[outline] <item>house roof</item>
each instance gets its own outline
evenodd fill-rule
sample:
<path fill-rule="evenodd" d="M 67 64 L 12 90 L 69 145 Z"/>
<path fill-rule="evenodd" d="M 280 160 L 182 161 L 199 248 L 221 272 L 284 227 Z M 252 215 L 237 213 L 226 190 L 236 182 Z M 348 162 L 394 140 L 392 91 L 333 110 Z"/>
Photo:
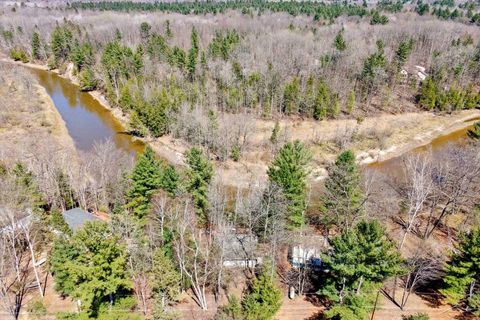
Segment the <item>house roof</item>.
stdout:
<path fill-rule="evenodd" d="M 223 242 L 225 253 L 224 260 L 246 260 L 254 258 L 255 253 L 257 246 L 257 238 L 253 235 L 243 234 L 239 234 L 232 233 L 223 236 Z"/>
<path fill-rule="evenodd" d="M 75 231 L 81 227 L 88 221 L 101 221 L 98 217 L 90 213 L 79 208 L 75 208 L 63 212 L 63 216 L 66 223 L 67 223 L 71 230 L 75 232 Z"/>

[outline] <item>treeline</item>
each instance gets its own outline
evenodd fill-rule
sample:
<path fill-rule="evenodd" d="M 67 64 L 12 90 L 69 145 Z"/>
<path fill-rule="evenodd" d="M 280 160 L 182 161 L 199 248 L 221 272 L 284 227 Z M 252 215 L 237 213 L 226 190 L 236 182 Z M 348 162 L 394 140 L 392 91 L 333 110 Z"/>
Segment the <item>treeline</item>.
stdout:
<path fill-rule="evenodd" d="M 294 16 L 303 15 L 313 16 L 315 21 L 320 20 L 327 20 L 332 21 L 341 16 L 373 16 L 380 11 L 391 13 L 403 12 L 405 1 L 384 0 L 375 5 L 373 9 L 369 10 L 366 1 L 361 6 L 354 3 L 330 3 L 307 1 L 281 1 L 275 2 L 258 0 L 236 1 L 200 2 L 135 2 L 129 1 L 123 2 L 109 1 L 87 2 L 74 2 L 69 4 L 69 8 L 108 11 L 155 11 L 174 12 L 184 14 L 216 14 L 223 13 L 228 10 L 236 10 L 245 14 L 260 15 L 266 12 L 285 12 Z M 448 1 L 435 1 L 430 10 L 430 5 L 420 0 L 416 4 L 414 11 L 421 15 L 428 13 L 442 19 L 457 19 L 466 17 L 469 22 L 478 23 L 480 15 L 474 3 L 461 4 L 457 8 Z"/>
<path fill-rule="evenodd" d="M 11 49 L 11 57 L 16 60 L 46 59 L 49 68 L 64 68 L 66 63 L 72 63 L 82 90 L 102 89 L 111 104 L 119 107 L 130 116 L 132 133 L 142 136 L 151 135 L 155 138 L 172 132 L 190 142 L 198 143 L 192 134 L 178 127 L 188 125 L 183 121 L 185 106 L 194 107 L 201 106 L 206 114 L 204 123 L 197 122 L 199 128 L 192 130 L 214 132 L 219 130 L 215 120 L 217 112 L 243 113 L 250 112 L 266 117 L 278 114 L 302 116 L 319 120 L 356 115 L 359 107 L 371 104 L 387 93 L 396 90 L 406 90 L 419 95 L 418 104 L 424 109 L 453 110 L 476 108 L 479 103 L 479 94 L 474 83 L 479 74 L 480 46 L 470 55 L 464 55 L 465 63 L 452 64 L 442 62 L 442 53 L 435 53 L 430 77 L 422 83 L 414 74 L 406 77 L 402 72 L 416 44 L 414 38 L 406 38 L 397 43 L 390 58 L 385 54 L 385 44 L 379 39 L 376 44 L 376 51 L 367 56 L 362 63 L 362 68 L 345 79 L 340 79 L 344 91 L 337 91 L 324 76 L 313 73 L 287 77 L 281 76 L 269 61 L 265 72 L 260 72 L 241 64 L 235 51 L 242 45 L 243 36 L 233 29 L 218 31 L 208 44 L 203 45 L 197 30 L 193 27 L 190 34 L 190 45 L 186 48 L 172 44 L 175 33 L 167 20 L 161 33 L 152 31 L 152 26 L 144 21 L 139 28 L 140 40 L 138 45 L 131 47 L 123 44 L 122 35 L 118 29 L 113 40 L 102 45 L 92 43 L 87 35 L 76 25 L 69 21 L 55 27 L 49 39 L 45 39 L 35 31 L 31 38 L 30 58 L 24 48 Z M 345 39 L 344 30 L 340 30 L 331 44 L 331 54 L 322 55 L 319 60 L 320 67 L 325 70 L 337 68 L 351 44 Z M 227 150 L 219 151 L 219 145 L 214 146 L 206 140 L 200 143 L 218 155 L 219 159 L 225 159 L 240 143 L 238 139 L 227 144 Z M 456 51 L 472 50 L 474 43 L 470 36 L 453 40 L 450 49 Z M 218 65 L 224 66 L 228 73 L 219 72 Z M 155 68 L 163 68 L 166 72 L 157 73 Z"/>
<path fill-rule="evenodd" d="M 264 12 L 268 11 L 273 12 L 286 12 L 294 16 L 303 14 L 304 15 L 313 16 L 315 20 L 325 19 L 326 20 L 331 20 L 343 15 L 348 16 L 364 16 L 369 14 L 366 4 L 360 6 L 355 4 L 337 3 L 328 4 L 322 2 L 298 1 L 281 1 L 275 2 L 258 0 L 242 1 L 234 0 L 236 1 L 201 2 L 134 2 L 130 1 L 120 2 L 108 2 L 104 1 L 96 2 L 73 2 L 69 6 L 74 9 L 106 10 L 125 11 L 137 10 L 144 11 L 156 11 L 175 12 L 183 14 L 212 14 L 223 13 L 228 10 L 235 10 L 240 11 L 244 14 L 256 14 L 260 15 Z"/>

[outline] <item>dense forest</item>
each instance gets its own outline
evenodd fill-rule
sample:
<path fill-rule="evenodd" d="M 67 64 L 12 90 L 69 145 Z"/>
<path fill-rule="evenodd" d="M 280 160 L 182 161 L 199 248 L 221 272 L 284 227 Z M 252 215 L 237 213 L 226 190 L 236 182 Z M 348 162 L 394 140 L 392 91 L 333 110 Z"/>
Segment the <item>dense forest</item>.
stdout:
<path fill-rule="evenodd" d="M 254 0 L 209 2 L 73 2 L 63 6 L 35 7 L 23 4 L 4 6 L 0 12 L 0 49 L 5 59 L 35 67 L 45 66 L 79 85 L 80 90 L 97 92 L 126 121 L 128 134 L 144 139 L 146 149 L 134 159 L 116 148 L 112 141 L 97 142 L 91 150 L 73 155 L 34 150 L 38 155 L 14 159 L 0 151 L 0 305 L 10 319 L 19 319 L 25 314 L 40 319 L 82 320 L 193 319 L 241 320 L 274 320 L 283 306 L 295 311 L 295 295 L 306 297 L 317 306 L 311 319 L 369 320 L 385 300 L 394 302 L 397 319 L 421 320 L 434 319 L 426 312 L 410 313 L 412 300 L 430 299 L 429 304 L 446 305 L 461 319 L 480 316 L 480 219 L 480 122 L 467 129 L 460 143 L 434 151 L 411 153 L 401 158 L 395 172 L 378 171 L 359 165 L 356 152 L 339 142 L 322 178 L 311 174 L 319 167 L 313 156 L 325 151 L 300 139 L 289 139 L 278 120 L 310 121 L 316 125 L 353 118 L 358 124 L 373 116 L 429 112 L 439 117 L 480 108 L 480 37 L 478 3 L 382 1 L 378 3 L 275 2 Z M 225 163 L 242 163 L 254 126 L 265 119 L 276 123 L 261 147 L 270 154 L 256 159 L 266 163 L 265 181 L 259 176 L 246 187 L 229 188 L 220 174 Z M 148 144 L 166 136 L 187 146 L 182 155 L 183 165 L 175 166 L 158 157 Z M 31 81 L 0 74 L 0 83 L 11 95 L 24 90 L 35 95 Z M 64 213 L 78 207 L 94 218 L 73 229 Z M 46 295 L 58 295 L 70 309 L 52 312 Z M 15 108 L 1 109 L 0 118 L 13 127 Z M 53 276 L 52 293 L 43 278 Z"/>
<path fill-rule="evenodd" d="M 271 13 L 256 17 L 232 12 L 229 23 L 201 24 L 197 20 L 216 21 L 214 17 L 186 16 L 184 24 L 177 17 L 153 19 L 147 16 L 145 21 L 130 21 L 122 25 L 102 21 L 99 15 L 86 11 L 82 20 L 59 19 L 54 15 L 27 21 L 19 14 L 5 14 L 1 17 L 2 45 L 14 60 L 44 62 L 52 69 L 64 71 L 70 62 L 73 66 L 72 73 L 78 80 L 83 90 L 101 89 L 110 103 L 129 115 L 131 132 L 137 135 L 158 137 L 169 134 L 206 147 L 220 159 L 226 159 L 236 149 L 242 149 L 241 133 L 236 134 L 217 121 L 220 113 L 249 114 L 266 118 L 292 116 L 319 120 L 350 117 L 360 119 L 373 114 L 419 110 L 449 111 L 475 108 L 479 103 L 478 89 L 480 49 L 476 44 L 479 37 L 478 29 L 472 26 L 428 18 L 419 20 L 400 14 L 395 23 L 372 25 L 375 15 L 322 27 L 317 22 L 306 20 L 306 16 L 292 17 L 281 15 L 274 21 Z M 195 119 L 188 117 L 191 109 L 197 109 Z"/>

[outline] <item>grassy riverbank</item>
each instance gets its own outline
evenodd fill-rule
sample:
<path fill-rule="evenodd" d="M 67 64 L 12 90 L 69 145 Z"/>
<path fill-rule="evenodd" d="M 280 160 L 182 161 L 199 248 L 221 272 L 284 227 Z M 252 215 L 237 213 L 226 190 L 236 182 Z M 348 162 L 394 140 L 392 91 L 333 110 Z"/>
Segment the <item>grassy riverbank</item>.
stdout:
<path fill-rule="evenodd" d="M 20 68 L 13 68 L 9 65 L 0 63 L 1 77 L 0 95 L 3 101 L 0 105 L 0 161 L 8 165 L 18 161 L 27 161 L 49 155 L 62 154 L 76 155 L 75 147 L 72 139 L 69 135 L 63 120 L 45 89 L 41 87 L 31 74 Z"/>

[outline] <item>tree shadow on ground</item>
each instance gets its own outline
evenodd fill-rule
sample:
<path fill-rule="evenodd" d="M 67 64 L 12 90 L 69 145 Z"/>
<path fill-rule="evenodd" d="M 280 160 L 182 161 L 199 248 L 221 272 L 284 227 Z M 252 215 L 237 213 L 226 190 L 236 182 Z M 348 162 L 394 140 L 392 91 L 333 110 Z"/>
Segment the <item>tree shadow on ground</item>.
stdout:
<path fill-rule="evenodd" d="M 327 319 L 324 314 L 324 311 L 320 311 L 311 316 L 305 319 L 306 320 L 325 320 Z"/>
<path fill-rule="evenodd" d="M 442 278 L 437 280 L 429 282 L 426 284 L 417 288 L 417 294 L 420 298 L 426 302 L 429 307 L 434 308 L 439 308 L 443 303 L 443 299 L 445 298 L 439 291 L 443 284 Z"/>

